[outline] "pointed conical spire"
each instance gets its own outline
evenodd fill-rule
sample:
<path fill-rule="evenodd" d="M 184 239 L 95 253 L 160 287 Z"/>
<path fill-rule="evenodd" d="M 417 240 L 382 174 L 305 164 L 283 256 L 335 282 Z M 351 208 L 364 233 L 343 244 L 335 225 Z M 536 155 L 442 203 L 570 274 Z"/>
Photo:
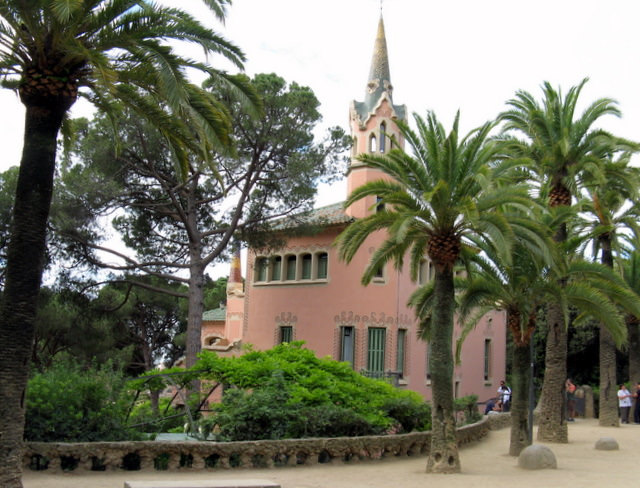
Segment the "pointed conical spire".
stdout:
<path fill-rule="evenodd" d="M 370 109 L 374 107 L 384 92 L 386 91 L 391 101 L 392 87 L 390 79 L 390 72 L 384 24 L 382 14 L 379 21 L 370 70 L 369 79 L 367 85 L 367 90 L 365 98 L 365 105 Z"/>

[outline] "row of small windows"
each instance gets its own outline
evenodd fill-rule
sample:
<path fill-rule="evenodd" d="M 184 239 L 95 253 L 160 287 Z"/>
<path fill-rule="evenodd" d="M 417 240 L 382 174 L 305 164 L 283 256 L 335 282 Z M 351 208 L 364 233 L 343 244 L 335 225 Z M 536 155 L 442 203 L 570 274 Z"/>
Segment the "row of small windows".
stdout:
<path fill-rule="evenodd" d="M 258 257 L 256 260 L 255 271 L 255 282 L 275 282 L 309 280 L 326 280 L 328 276 L 328 254 L 324 252 L 314 254 L 310 253 L 295 254 L 291 254 L 283 256 Z"/>
<path fill-rule="evenodd" d="M 375 131 L 369 135 L 368 144 L 368 153 L 374 153 L 378 152 L 381 153 L 385 153 L 387 150 L 387 143 L 390 142 L 387 132 L 386 122 L 382 122 L 379 127 L 377 135 Z M 359 148 L 358 147 L 357 140 L 354 140 L 353 150 L 355 156 Z M 392 144 L 389 145 L 392 147 Z"/>

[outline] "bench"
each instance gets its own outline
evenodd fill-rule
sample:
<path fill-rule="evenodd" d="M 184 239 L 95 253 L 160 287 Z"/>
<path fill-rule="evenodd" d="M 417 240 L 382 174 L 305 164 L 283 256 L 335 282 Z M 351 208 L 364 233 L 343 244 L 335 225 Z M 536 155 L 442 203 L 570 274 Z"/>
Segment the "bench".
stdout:
<path fill-rule="evenodd" d="M 265 480 L 250 479 L 224 480 L 219 479 L 215 480 L 202 480 L 144 481 L 126 481 L 123 488 L 282 488 L 278 483 Z"/>

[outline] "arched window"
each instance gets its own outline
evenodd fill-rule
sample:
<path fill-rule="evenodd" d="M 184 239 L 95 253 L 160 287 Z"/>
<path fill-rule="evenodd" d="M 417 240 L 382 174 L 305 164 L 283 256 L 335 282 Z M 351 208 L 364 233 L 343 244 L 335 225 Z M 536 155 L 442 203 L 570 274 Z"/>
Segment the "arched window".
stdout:
<path fill-rule="evenodd" d="M 268 274 L 268 259 L 264 257 L 261 257 L 256 260 L 256 274 L 255 281 L 266 281 Z"/>
<path fill-rule="evenodd" d="M 317 274 L 316 279 L 327 279 L 328 275 L 328 254 L 325 252 L 317 254 Z"/>
<path fill-rule="evenodd" d="M 312 254 L 302 254 L 302 266 L 301 279 L 311 279 L 312 273 Z"/>
<path fill-rule="evenodd" d="M 382 122 L 380 126 L 380 138 L 379 149 L 380 153 L 384 153 L 385 152 L 386 142 L 386 126 L 385 122 Z"/>
<path fill-rule="evenodd" d="M 282 257 L 280 256 L 275 256 L 272 262 L 273 266 L 272 271 L 272 280 L 278 281 L 281 280 L 282 274 Z"/>
<path fill-rule="evenodd" d="M 286 266 L 286 280 L 295 280 L 296 278 L 296 266 L 297 260 L 295 255 L 292 255 L 287 257 Z"/>
<path fill-rule="evenodd" d="M 371 134 L 370 138 L 369 139 L 369 152 L 374 153 L 376 152 L 377 148 L 377 142 L 375 134 Z"/>

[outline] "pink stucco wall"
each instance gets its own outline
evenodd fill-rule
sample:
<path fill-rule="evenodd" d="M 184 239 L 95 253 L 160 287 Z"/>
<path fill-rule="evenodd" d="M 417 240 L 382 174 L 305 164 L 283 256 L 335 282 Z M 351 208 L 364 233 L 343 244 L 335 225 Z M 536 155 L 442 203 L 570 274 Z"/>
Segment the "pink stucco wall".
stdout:
<path fill-rule="evenodd" d="M 406 329 L 405 373 L 401 384 L 429 399 L 431 394 L 427 373 L 428 344 L 416 338 L 416 322 L 413 312 L 406 305 L 408 297 L 419 286 L 411 280 L 407 270 L 396 270 L 389 264 L 384 271 L 384 277 L 365 287 L 359 281 L 372 253 L 383 236 L 373 236 L 349 265 L 339 260 L 334 242 L 341 228 L 332 228 L 321 234 L 311 237 L 291 239 L 286 248 L 277 252 L 282 255 L 326 251 L 329 255 L 328 278 L 324 280 L 306 282 L 302 280 L 257 283 L 254 271 L 256 254 L 250 250 L 247 261 L 243 344 L 251 344 L 258 349 L 269 349 L 280 342 L 279 327 L 292 326 L 294 340 L 301 340 L 320 357 L 328 356 L 340 360 L 340 326 L 354 326 L 356 333 L 355 370 L 367 369 L 367 328 L 372 327 L 386 328 L 385 370 L 396 370 L 397 329 Z M 505 340 L 504 313 L 497 311 L 484 318 L 467 338 L 462 350 L 462 362 L 455 369 L 455 391 L 458 396 L 477 394 L 482 401 L 493 396 L 505 372 Z M 485 343 L 488 339 L 491 353 L 489 377 L 485 380 Z"/>

